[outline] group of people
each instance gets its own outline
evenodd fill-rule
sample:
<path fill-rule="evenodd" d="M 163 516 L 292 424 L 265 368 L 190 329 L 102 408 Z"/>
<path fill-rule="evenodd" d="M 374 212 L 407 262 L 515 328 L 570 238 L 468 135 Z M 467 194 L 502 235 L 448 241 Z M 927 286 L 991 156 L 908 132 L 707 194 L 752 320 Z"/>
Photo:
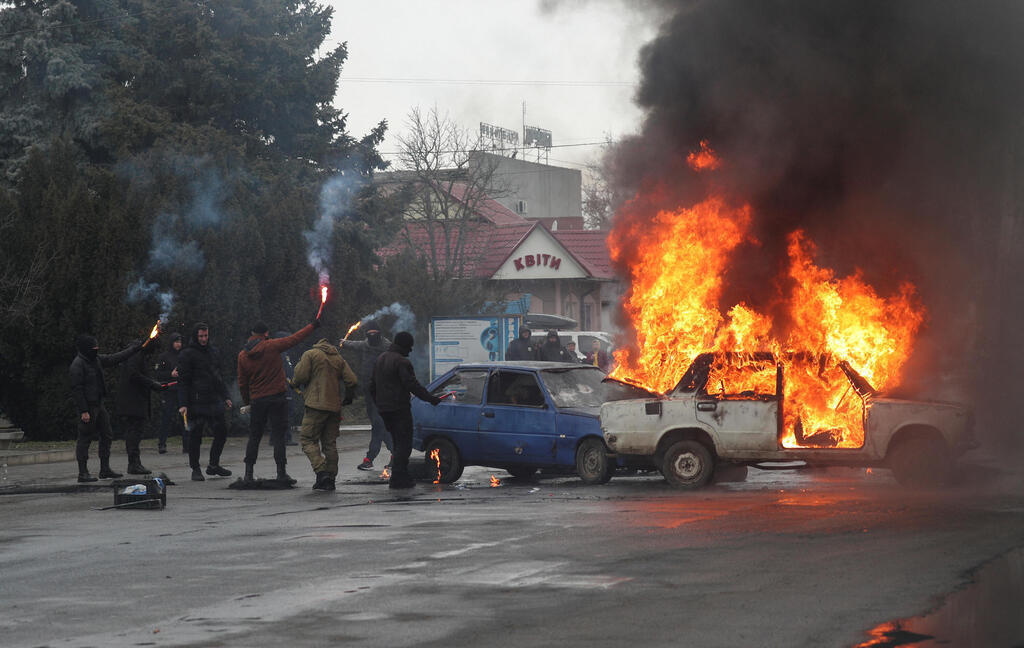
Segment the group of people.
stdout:
<path fill-rule="evenodd" d="M 575 342 L 570 341 L 563 348 L 557 331 L 551 329 L 547 332 L 545 340 L 541 343 L 536 343 L 532 338 L 532 330 L 522 326 L 519 330 L 519 337 L 511 342 L 506 350 L 505 359 L 512 361 L 537 361 L 581 363 L 597 366 L 607 373 L 611 367 L 611 360 L 608 353 L 602 349 L 600 341 L 595 338 L 592 343 L 592 348 L 582 361 L 578 358 Z"/>
<path fill-rule="evenodd" d="M 149 415 L 150 391 L 165 391 L 165 415 L 160 424 L 159 451 L 164 453 L 170 428 L 166 413 L 176 411 L 183 423 L 183 452 L 187 452 L 193 481 L 205 481 L 200 461 L 202 436 L 207 432 L 212 438 L 206 475 L 229 476 L 233 473 L 219 463 L 227 435 L 226 412 L 234 406 L 220 371 L 220 355 L 210 341 L 210 329 L 206 323 L 196 323 L 186 346 L 176 333 L 156 364 L 158 380 L 147 375 L 148 360 L 154 349 L 140 341 L 115 354 L 100 354 L 96 338 L 86 333 L 78 337 L 76 356 L 70 366 L 71 387 L 79 417 L 76 450 L 79 483 L 96 481 L 87 468 L 90 443 L 98 439 L 99 479 L 122 477 L 109 466 L 113 432 L 103 401 L 106 394 L 102 368 L 123 364 L 116 398 L 117 412 L 125 437 L 129 474 L 151 474 L 141 463 L 139 445 L 145 420 Z M 407 467 L 412 448 L 411 394 L 435 405 L 442 402 L 418 382 L 408 357 L 415 341 L 409 332 L 399 332 L 392 343 L 382 336 L 378 323 L 369 321 L 365 341 L 342 340 L 336 346 L 324 337 L 300 357 L 289 385 L 303 394 L 305 406 L 298 438 L 316 476 L 314 490 L 334 490 L 338 467 L 337 443 L 342 407 L 352 402 L 357 385 L 363 389 L 372 432 L 368 453 L 358 468 L 369 471 L 383 444 L 392 452 L 390 487 L 400 489 L 414 486 Z M 287 473 L 286 438 L 289 427 L 286 379 L 282 354 L 310 336 L 321 325 L 318 318 L 291 335 L 271 339 L 268 326 L 260 321 L 251 327 L 249 338 L 237 358 L 238 385 L 243 405 L 250 415 L 249 436 L 244 459 L 244 481 L 255 481 L 254 468 L 265 429 L 269 425 L 278 482 L 294 485 L 296 481 Z M 359 377 L 353 372 L 338 350 L 348 344 L 362 354 Z"/>

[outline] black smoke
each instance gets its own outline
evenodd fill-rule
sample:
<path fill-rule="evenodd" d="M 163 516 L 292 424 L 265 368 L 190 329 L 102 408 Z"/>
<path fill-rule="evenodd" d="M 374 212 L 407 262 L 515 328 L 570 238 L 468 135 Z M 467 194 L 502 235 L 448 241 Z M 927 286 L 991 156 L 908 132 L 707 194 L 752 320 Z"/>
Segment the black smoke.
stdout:
<path fill-rule="evenodd" d="M 667 15 L 657 38 L 640 51 L 641 82 L 636 101 L 648 111 L 640 134 L 624 142 L 607 162 L 620 195 L 657 196 L 658 205 L 621 210 L 620 218 L 648 218 L 656 207 L 688 206 L 712 190 L 754 207 L 756 244 L 744 245 L 727 277 L 722 310 L 741 300 L 770 312 L 788 286 L 777 278 L 786 266 L 786 236 L 801 227 L 819 247 L 818 262 L 845 276 L 858 268 L 882 294 L 890 294 L 903 279 L 914 281 L 930 314 L 908 368 L 904 388 L 915 393 L 975 400 L 982 423 L 1015 438 L 1018 425 L 1006 406 L 1023 387 L 1022 362 L 1024 204 L 1018 187 L 1024 180 L 1024 37 L 1024 2 L 752 0 L 711 0 L 703 2 L 658 2 Z M 705 138 L 725 162 L 719 170 L 699 176 L 686 167 L 685 157 Z"/>

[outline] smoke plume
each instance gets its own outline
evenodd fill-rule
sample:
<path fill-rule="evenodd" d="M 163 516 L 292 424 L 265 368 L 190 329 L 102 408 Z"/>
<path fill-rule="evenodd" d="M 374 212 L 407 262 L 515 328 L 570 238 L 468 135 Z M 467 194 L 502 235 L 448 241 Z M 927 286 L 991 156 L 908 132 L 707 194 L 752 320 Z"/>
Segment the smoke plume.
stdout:
<path fill-rule="evenodd" d="M 1024 166 L 1020 155 L 1024 109 L 1024 4 L 1013 2 L 814 0 L 719 0 L 652 3 L 670 12 L 657 38 L 642 49 L 639 60 L 643 78 L 636 99 L 647 112 L 641 132 L 621 145 L 608 162 L 616 189 L 634 200 L 618 214 L 641 232 L 659 210 L 689 206 L 713 193 L 753 207 L 754 239 L 740 247 L 725 275 L 722 311 L 741 301 L 767 312 L 791 286 L 777 279 L 787 264 L 786 236 L 802 228 L 819 247 L 818 261 L 844 276 L 860 268 L 866 280 L 886 294 L 908 279 L 916 284 L 931 316 L 905 374 L 905 387 L 922 395 L 984 396 L 985 401 L 1010 400 L 1023 386 L 1024 349 L 1016 330 L 1024 311 L 1024 298 L 1016 282 L 1024 273 L 1022 200 L 1016 185 Z M 707 139 L 723 160 L 722 168 L 700 176 L 687 167 L 686 156 Z M 1010 426 L 1009 417 L 988 411 L 987 425 Z M 632 261 L 627 248 L 622 269 Z"/>
<path fill-rule="evenodd" d="M 392 316 L 396 318 L 390 329 L 397 332 L 404 331 L 410 332 L 415 331 L 416 322 L 414 313 L 409 306 L 395 302 L 361 318 L 362 323 L 385 316 Z"/>
<path fill-rule="evenodd" d="M 309 265 L 317 272 L 321 285 L 329 285 L 330 277 L 329 269 L 332 253 L 334 228 L 336 223 L 348 217 L 353 207 L 356 195 L 363 185 L 364 181 L 358 174 L 344 171 L 325 182 L 321 189 L 319 200 L 319 213 L 311 229 L 304 232 L 308 250 L 307 257 Z"/>

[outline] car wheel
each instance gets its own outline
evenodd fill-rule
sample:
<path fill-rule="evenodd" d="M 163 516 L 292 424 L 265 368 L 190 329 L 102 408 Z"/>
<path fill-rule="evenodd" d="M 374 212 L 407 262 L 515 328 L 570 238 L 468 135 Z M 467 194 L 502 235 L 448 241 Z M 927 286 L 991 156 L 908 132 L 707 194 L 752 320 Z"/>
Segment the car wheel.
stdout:
<path fill-rule="evenodd" d="M 896 479 L 901 485 L 911 487 L 935 487 L 949 484 L 953 474 L 952 461 L 944 441 L 934 437 L 913 437 L 900 441 L 890 452 L 888 461 Z"/>
<path fill-rule="evenodd" d="M 692 440 L 683 440 L 675 443 L 665 452 L 662 464 L 662 472 L 666 480 L 674 486 L 686 489 L 696 489 L 705 485 L 712 477 L 714 470 L 714 461 L 710 451 L 700 442 Z"/>
<path fill-rule="evenodd" d="M 442 483 L 451 483 L 458 480 L 463 472 L 463 466 L 457 449 L 452 442 L 444 438 L 435 438 L 428 443 L 425 449 L 424 457 L 427 477 L 431 482 L 436 480 Z M 434 450 L 438 451 L 436 460 L 431 456 Z"/>
<path fill-rule="evenodd" d="M 715 467 L 712 478 L 712 483 L 719 483 L 742 482 L 746 481 L 748 474 L 748 466 L 744 464 L 724 463 L 718 463 Z"/>
<path fill-rule="evenodd" d="M 537 474 L 537 469 L 533 467 L 513 467 L 505 469 L 515 478 L 525 480 L 533 478 Z"/>
<path fill-rule="evenodd" d="M 589 485 L 602 484 L 607 483 L 611 478 L 616 465 L 610 460 L 604 443 L 596 438 L 587 438 L 582 441 L 578 447 L 576 455 L 576 472 L 583 482 Z"/>

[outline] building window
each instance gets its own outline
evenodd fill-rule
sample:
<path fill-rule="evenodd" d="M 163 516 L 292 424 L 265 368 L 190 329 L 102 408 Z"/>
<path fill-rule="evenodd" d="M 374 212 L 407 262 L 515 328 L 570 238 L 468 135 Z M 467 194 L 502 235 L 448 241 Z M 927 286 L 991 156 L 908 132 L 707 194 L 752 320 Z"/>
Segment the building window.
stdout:
<path fill-rule="evenodd" d="M 592 327 L 593 305 L 591 301 L 584 300 L 582 304 L 582 309 L 580 325 L 581 330 L 594 330 Z"/>
<path fill-rule="evenodd" d="M 528 213 L 528 204 L 526 200 L 517 200 L 515 203 L 515 212 L 518 214 L 524 214 Z"/>

